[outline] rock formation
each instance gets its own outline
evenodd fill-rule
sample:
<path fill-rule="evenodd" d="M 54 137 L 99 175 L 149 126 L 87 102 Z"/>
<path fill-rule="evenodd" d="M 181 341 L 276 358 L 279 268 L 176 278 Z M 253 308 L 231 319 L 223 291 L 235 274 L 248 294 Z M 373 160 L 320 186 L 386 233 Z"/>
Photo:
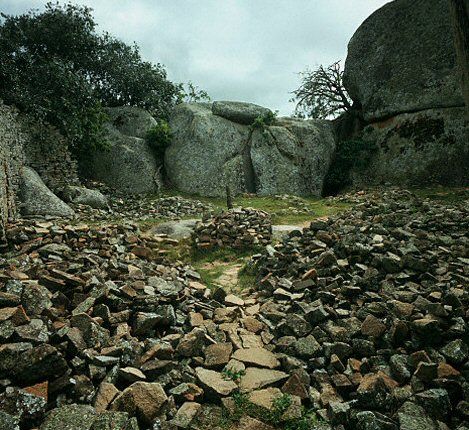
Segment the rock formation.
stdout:
<path fill-rule="evenodd" d="M 378 152 L 370 168 L 358 177 L 358 182 L 369 184 L 390 182 L 396 184 L 426 185 L 430 182 L 457 185 L 466 184 L 469 178 L 469 130 L 464 118 L 464 102 L 457 71 L 448 4 L 446 0 L 397 0 L 387 4 L 375 12 L 360 26 L 349 43 L 343 83 L 356 104 L 361 107 L 361 114 L 368 125 L 362 138 L 378 143 Z"/>
<path fill-rule="evenodd" d="M 94 153 L 84 161 L 83 171 L 86 176 L 104 182 L 109 186 L 126 193 L 137 194 L 158 192 L 162 186 L 160 170 L 160 164 L 145 139 L 146 134 L 149 129 L 157 124 L 155 119 L 145 110 L 133 107 L 119 107 L 106 109 L 110 120 L 107 125 L 109 148 L 105 150 L 101 150 Z"/>
<path fill-rule="evenodd" d="M 283 193 L 302 195 L 320 195 L 322 188 L 323 180 L 328 168 L 335 145 L 332 129 L 327 121 L 312 120 L 308 121 L 283 118 L 275 120 L 274 124 L 254 128 L 249 125 L 270 111 L 265 108 L 247 103 L 231 102 L 214 102 L 212 106 L 205 104 L 182 104 L 176 108 L 170 122 L 174 137 L 172 143 L 165 153 L 165 164 L 167 173 L 172 184 L 179 190 L 206 196 L 223 196 L 227 184 L 235 194 L 246 192 L 268 195 Z"/>
<path fill-rule="evenodd" d="M 356 31 L 349 43 L 344 76 L 344 83 L 353 100 L 361 104 L 365 121 L 374 121 L 399 114 L 437 108 L 460 107 L 464 105 L 460 84 L 458 80 L 448 2 L 444 0 L 397 0 L 388 3 L 368 17 Z"/>
<path fill-rule="evenodd" d="M 71 216 L 75 213 L 68 205 L 56 196 L 44 183 L 37 173 L 29 167 L 24 167 L 22 171 L 22 183 L 20 189 L 21 213 L 28 216 L 35 215 L 47 215 L 64 217 Z"/>

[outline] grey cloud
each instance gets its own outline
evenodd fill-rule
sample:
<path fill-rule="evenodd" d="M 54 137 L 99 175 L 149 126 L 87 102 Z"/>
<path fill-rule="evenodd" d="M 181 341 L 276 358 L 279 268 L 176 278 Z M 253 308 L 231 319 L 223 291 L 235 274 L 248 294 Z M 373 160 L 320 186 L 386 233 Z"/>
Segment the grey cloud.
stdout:
<path fill-rule="evenodd" d="M 281 114 L 289 115 L 294 107 L 288 101 L 291 96 L 290 92 L 298 86 L 299 80 L 297 73 L 309 66 L 313 67 L 319 64 L 329 64 L 336 60 L 345 59 L 348 41 L 362 21 L 375 10 L 385 4 L 388 0 L 93 0 L 77 0 L 76 3 L 84 4 L 92 7 L 100 29 L 108 31 L 127 42 L 135 42 L 140 46 L 144 59 L 165 64 L 170 80 L 186 82 L 190 80 L 204 89 L 215 99 L 233 99 L 253 102 L 279 110 Z M 41 8 L 46 1 L 32 0 L 2 0 L 0 11 L 7 13 L 21 13 L 31 8 Z"/>

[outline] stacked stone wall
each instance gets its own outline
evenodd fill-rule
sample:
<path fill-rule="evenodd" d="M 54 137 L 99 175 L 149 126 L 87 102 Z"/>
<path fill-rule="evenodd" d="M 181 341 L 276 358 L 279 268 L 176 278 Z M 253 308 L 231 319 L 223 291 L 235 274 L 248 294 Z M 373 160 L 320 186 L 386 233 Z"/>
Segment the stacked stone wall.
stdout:
<path fill-rule="evenodd" d="M 17 113 L 14 109 L 5 105 L 0 100 L 0 246 L 4 244 L 4 232 L 7 220 L 15 217 L 18 211 L 17 192 L 19 188 L 21 179 L 21 171 L 24 164 L 24 156 L 23 147 L 28 138 L 23 131 Z"/>

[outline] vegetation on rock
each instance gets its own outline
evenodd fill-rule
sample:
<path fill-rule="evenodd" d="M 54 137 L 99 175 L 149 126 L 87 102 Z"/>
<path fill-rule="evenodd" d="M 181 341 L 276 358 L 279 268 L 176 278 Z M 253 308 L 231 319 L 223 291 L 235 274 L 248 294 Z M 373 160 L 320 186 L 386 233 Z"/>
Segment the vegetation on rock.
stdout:
<path fill-rule="evenodd" d="M 37 119 L 55 126 L 68 138 L 70 146 L 75 153 L 86 152 L 104 145 L 103 124 L 106 118 L 102 107 L 130 105 L 144 108 L 157 118 L 166 118 L 174 104 L 180 99 L 180 87 L 167 80 L 166 72 L 162 64 L 153 64 L 143 60 L 136 45 L 128 45 L 107 33 L 98 35 L 91 8 L 69 4 L 47 3 L 44 12 L 32 11 L 19 16 L 3 15 L 0 25 L 0 97 L 8 104 L 14 104 L 22 111 L 30 114 Z"/>

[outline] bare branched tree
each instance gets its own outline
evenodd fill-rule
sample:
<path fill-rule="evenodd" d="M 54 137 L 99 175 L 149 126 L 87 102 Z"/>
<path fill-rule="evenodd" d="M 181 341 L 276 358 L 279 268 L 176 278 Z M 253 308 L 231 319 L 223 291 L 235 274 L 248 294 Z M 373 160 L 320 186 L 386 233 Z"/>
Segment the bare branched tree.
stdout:
<path fill-rule="evenodd" d="M 308 69 L 300 73 L 301 79 L 301 85 L 297 90 L 293 91 L 294 97 L 290 100 L 297 103 L 295 110 L 295 116 L 302 118 L 333 118 L 346 111 L 350 110 L 352 106 L 352 102 L 343 85 L 343 72 L 339 60 L 326 68 L 321 65 L 318 69 L 314 70 Z"/>

